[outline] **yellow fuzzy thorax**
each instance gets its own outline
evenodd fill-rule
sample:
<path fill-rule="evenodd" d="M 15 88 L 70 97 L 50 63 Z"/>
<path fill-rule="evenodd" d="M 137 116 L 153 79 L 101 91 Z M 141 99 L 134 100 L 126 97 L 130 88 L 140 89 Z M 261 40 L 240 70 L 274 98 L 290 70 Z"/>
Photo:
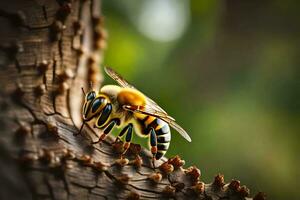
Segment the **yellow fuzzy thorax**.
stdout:
<path fill-rule="evenodd" d="M 118 102 L 122 105 L 130 105 L 145 106 L 146 102 L 146 97 L 140 92 L 134 89 L 128 88 L 123 88 L 119 93 L 117 99 L 118 97 Z M 139 113 L 134 113 L 135 117 L 140 118 L 142 118 L 146 115 Z"/>
<path fill-rule="evenodd" d="M 144 106 L 146 103 L 146 97 L 140 92 L 134 89 L 128 88 L 125 88 L 121 89 L 117 96 L 118 102 L 122 105 L 135 105 Z"/>
<path fill-rule="evenodd" d="M 118 104 L 122 106 L 122 105 L 126 105 L 145 106 L 146 104 L 146 96 L 142 93 L 135 89 L 129 88 L 124 88 L 114 85 L 106 85 L 101 88 L 100 93 L 109 97 L 114 97 L 112 98 L 117 99 Z M 140 118 L 142 118 L 146 115 L 138 113 L 134 113 L 135 117 Z"/>

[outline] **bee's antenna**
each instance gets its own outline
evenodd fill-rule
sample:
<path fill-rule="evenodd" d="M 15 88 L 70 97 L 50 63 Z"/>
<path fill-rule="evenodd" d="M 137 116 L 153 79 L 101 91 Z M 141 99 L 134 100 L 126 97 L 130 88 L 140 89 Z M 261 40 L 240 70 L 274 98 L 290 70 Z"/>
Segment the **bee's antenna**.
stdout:
<path fill-rule="evenodd" d="M 81 89 L 84 95 L 86 95 L 86 94 L 83 87 Z"/>
<path fill-rule="evenodd" d="M 152 161 L 153 169 L 155 170 L 156 169 L 155 162 L 155 158 L 153 156 Z"/>

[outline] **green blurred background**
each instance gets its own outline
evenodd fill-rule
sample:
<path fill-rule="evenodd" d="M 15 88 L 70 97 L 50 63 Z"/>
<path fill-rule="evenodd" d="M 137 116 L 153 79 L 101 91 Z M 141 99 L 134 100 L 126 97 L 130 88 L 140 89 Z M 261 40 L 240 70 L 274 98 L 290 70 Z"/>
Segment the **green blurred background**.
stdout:
<path fill-rule="evenodd" d="M 300 98 L 299 91 L 300 40 L 299 1 L 240 1 L 226 0 L 222 1 L 212 0 L 208 1 L 200 0 L 186 1 L 176 0 L 137 0 L 121 1 L 103 1 L 102 9 L 108 33 L 108 47 L 105 53 L 104 64 L 112 67 L 138 88 L 157 102 L 187 130 L 193 141 L 189 143 L 173 130 L 171 145 L 167 157 L 178 154 L 186 160 L 187 165 L 196 165 L 202 170 L 202 180 L 209 183 L 217 173 L 224 173 L 226 182 L 236 178 L 249 187 L 252 195 L 259 191 L 267 193 L 268 199 L 299 199 L 299 180 L 300 176 L 299 135 Z M 145 140 L 135 138 L 135 142 L 146 144 Z M 113 83 L 107 77 L 104 83 Z"/>

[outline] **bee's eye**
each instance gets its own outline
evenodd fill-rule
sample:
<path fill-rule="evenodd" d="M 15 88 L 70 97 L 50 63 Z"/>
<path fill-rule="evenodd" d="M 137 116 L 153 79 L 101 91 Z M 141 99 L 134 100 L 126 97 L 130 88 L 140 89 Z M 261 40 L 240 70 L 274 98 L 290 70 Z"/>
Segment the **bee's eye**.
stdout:
<path fill-rule="evenodd" d="M 100 109 L 100 107 L 105 101 L 105 99 L 100 97 L 101 98 L 98 98 L 93 101 L 92 108 L 92 113 L 96 112 L 99 107 Z"/>
<path fill-rule="evenodd" d="M 96 96 L 96 94 L 93 90 L 92 92 L 89 92 L 86 97 L 87 101 L 93 100 Z"/>

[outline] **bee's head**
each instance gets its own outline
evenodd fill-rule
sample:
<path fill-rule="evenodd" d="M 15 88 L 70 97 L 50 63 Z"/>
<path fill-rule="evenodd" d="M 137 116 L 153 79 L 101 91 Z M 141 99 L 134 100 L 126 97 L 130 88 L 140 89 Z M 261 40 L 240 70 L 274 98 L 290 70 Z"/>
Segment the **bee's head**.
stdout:
<path fill-rule="evenodd" d="M 86 94 L 82 88 L 82 90 L 85 95 L 85 99 L 82 112 L 84 120 L 88 120 L 87 121 L 91 119 L 96 115 L 102 111 L 102 110 L 106 105 L 108 103 L 106 97 L 100 94 L 97 95 L 95 91 L 92 90 L 87 93 Z"/>

